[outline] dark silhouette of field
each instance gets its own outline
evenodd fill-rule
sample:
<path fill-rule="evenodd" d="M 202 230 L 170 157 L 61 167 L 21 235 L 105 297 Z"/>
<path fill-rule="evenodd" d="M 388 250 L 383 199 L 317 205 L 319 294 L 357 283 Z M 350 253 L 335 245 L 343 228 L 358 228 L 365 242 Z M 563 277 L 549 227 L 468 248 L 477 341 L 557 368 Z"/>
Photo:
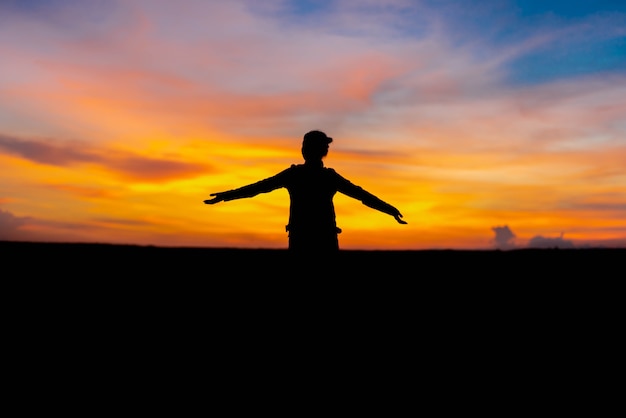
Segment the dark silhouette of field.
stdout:
<path fill-rule="evenodd" d="M 602 280 L 620 277 L 621 265 L 626 256 L 626 249 L 523 249 L 503 251 L 497 250 L 342 250 L 335 256 L 316 255 L 296 256 L 283 249 L 247 249 L 225 248 L 168 247 L 129 245 L 65 243 L 12 242 L 0 241 L 0 246 L 5 272 L 9 270 L 12 277 L 39 275 L 58 278 L 69 277 L 91 278 L 106 275 L 110 280 L 151 278 L 155 279 L 220 281 L 249 279 L 269 281 L 279 278 L 308 281 L 324 281 L 330 279 L 349 281 L 377 280 L 381 283 L 417 283 L 467 280 L 477 282 L 487 279 L 498 279 L 503 282 L 554 281 L 571 279 Z"/>
<path fill-rule="evenodd" d="M 295 257 L 287 250 L 137 246 L 133 245 L 0 242 L 3 282 L 5 289 L 15 286 L 22 301 L 52 314 L 65 310 L 74 318 L 87 312 L 91 315 L 135 316 L 141 312 L 159 317 L 168 315 L 184 322 L 180 326 L 205 326 L 202 322 L 215 315 L 225 321 L 254 321 L 245 315 L 279 315 L 281 321 L 288 321 L 292 313 L 308 316 L 357 315 L 362 322 L 364 315 L 394 316 L 393 321 L 414 321 L 435 323 L 465 321 L 468 314 L 476 321 L 502 322 L 502 326 L 521 320 L 535 322 L 538 327 L 546 327 L 560 315 L 568 315 L 567 323 L 580 313 L 598 316 L 621 304 L 620 298 L 626 249 L 596 249 L 489 250 L 477 251 L 455 250 L 377 251 L 342 250 L 334 257 Z M 151 315 L 150 322 L 160 320 Z"/>
<path fill-rule="evenodd" d="M 257 367 L 268 359 L 290 363 L 320 355 L 338 367 L 351 360 L 361 373 L 371 370 L 362 363 L 376 358 L 378 366 L 404 371 L 408 367 L 418 367 L 421 380 L 443 379 L 459 375 L 490 375 L 498 384 L 504 375 L 518 382 L 521 375 L 541 385 L 547 369 L 550 376 L 546 384 L 553 385 L 555 376 L 579 384 L 583 364 L 610 371 L 621 328 L 624 249 L 479 251 L 340 251 L 335 259 L 315 258 L 295 259 L 285 250 L 202 248 L 171 248 L 125 245 L 0 242 L 2 288 L 10 346 L 28 359 L 24 365 L 45 357 L 49 363 L 92 371 L 95 366 L 136 370 L 141 363 L 147 377 L 164 371 L 161 365 L 195 371 L 200 364 Z"/>
<path fill-rule="evenodd" d="M 56 389 L 89 398 L 101 388 L 108 397 L 112 382 L 125 394 L 160 393 L 194 395 L 212 383 L 229 401 L 244 385 L 265 388 L 268 374 L 291 377 L 296 373 L 320 371 L 333 377 L 351 375 L 370 385 L 377 382 L 376 392 L 413 399 L 413 381 L 424 387 L 432 406 L 448 405 L 451 392 L 465 405 L 491 406 L 495 399 L 516 405 L 531 400 L 531 407 L 552 399 L 551 407 L 567 395 L 600 391 L 603 399 L 618 392 L 608 375 L 622 359 L 622 270 L 615 268 L 626 254 L 626 250 L 415 251 L 341 251 L 336 260 L 321 260 L 305 265 L 289 257 L 287 250 L 252 250 L 153 247 L 94 244 L 46 244 L 0 242 L 6 358 L 16 364 L 10 377 L 21 386 L 34 384 L 57 396 Z M 59 376 L 76 382 L 59 384 Z"/>

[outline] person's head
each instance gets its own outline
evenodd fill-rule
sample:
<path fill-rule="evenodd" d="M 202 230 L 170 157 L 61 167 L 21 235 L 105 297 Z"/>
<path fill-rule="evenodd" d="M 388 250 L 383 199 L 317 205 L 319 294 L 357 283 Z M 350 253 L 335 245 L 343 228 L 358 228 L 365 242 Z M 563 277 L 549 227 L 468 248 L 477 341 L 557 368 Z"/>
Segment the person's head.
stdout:
<path fill-rule="evenodd" d="M 333 140 L 332 138 L 327 136 L 324 132 L 317 130 L 313 130 L 306 133 L 303 138 L 302 147 L 302 154 L 305 160 L 305 161 L 312 160 L 320 160 L 328 154 L 329 145 Z"/>

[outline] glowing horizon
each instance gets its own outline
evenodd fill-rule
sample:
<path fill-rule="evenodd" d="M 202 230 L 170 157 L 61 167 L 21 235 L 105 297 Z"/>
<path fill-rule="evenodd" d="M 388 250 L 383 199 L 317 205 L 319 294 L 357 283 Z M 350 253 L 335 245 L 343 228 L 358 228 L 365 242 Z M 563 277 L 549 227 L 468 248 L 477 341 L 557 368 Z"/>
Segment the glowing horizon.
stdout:
<path fill-rule="evenodd" d="M 285 190 L 210 206 L 202 204 L 209 194 L 242 186 L 270 176 L 302 160 L 300 148 L 303 133 L 318 128 L 335 138 L 324 164 L 401 210 L 408 225 L 398 225 L 394 219 L 339 194 L 335 200 L 342 249 L 480 249 L 531 244 L 626 247 L 626 6 L 602 0 L 586 6 L 569 2 L 485 1 L 479 9 L 463 12 L 463 2 L 385 0 L 377 2 L 244 1 L 150 0 L 114 1 L 35 0 L 0 4 L 0 216 L 0 240 L 80 242 L 174 246 L 285 248 L 289 200 Z M 500 227 L 507 227 L 516 239 L 505 240 Z"/>

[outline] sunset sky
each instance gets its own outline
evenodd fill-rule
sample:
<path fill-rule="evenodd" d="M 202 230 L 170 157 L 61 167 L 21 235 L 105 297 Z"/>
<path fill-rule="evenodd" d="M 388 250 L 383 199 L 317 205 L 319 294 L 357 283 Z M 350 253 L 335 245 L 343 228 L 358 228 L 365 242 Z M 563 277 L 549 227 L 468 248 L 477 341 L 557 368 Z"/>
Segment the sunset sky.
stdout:
<path fill-rule="evenodd" d="M 303 134 L 318 128 L 334 138 L 324 164 L 402 211 L 406 226 L 339 193 L 335 199 L 341 249 L 482 249 L 539 246 L 626 247 L 626 1 L 454 0 L 0 0 L 0 240 L 75 242 L 207 247 L 286 248 L 289 198 L 284 188 L 252 198 L 207 205 L 202 202 L 214 193 L 249 184 L 303 161 L 300 149 Z"/>

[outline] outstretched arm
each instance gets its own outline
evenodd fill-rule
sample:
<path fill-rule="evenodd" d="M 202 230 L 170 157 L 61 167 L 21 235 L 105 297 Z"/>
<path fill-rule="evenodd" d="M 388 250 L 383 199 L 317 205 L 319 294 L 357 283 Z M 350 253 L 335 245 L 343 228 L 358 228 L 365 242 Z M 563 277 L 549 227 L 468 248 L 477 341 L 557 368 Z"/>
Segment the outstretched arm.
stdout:
<path fill-rule="evenodd" d="M 210 194 L 210 196 L 214 196 L 212 199 L 204 200 L 204 204 L 214 204 L 223 201 L 227 201 L 237 199 L 252 197 L 262 192 L 267 192 L 273 190 L 273 188 L 263 187 L 266 184 L 262 181 L 257 183 L 236 189 L 223 192 L 219 192 Z"/>
<path fill-rule="evenodd" d="M 220 192 L 209 194 L 214 197 L 211 199 L 204 200 L 204 204 L 214 204 L 223 201 L 227 201 L 237 199 L 253 197 L 261 193 L 266 193 L 284 186 L 284 182 L 285 170 L 279 174 L 252 184 L 228 191 Z"/>
<path fill-rule="evenodd" d="M 391 205 L 370 194 L 367 198 L 362 200 L 362 203 L 369 207 L 375 209 L 393 216 L 396 221 L 401 224 L 407 224 L 407 222 L 403 220 L 403 216 L 398 209 Z"/>
<path fill-rule="evenodd" d="M 407 224 L 407 222 L 403 220 L 403 216 L 398 209 L 374 195 L 337 174 L 337 178 L 339 179 L 339 191 L 351 197 L 361 201 L 364 205 L 390 215 L 393 216 L 396 221 L 401 224 Z"/>

